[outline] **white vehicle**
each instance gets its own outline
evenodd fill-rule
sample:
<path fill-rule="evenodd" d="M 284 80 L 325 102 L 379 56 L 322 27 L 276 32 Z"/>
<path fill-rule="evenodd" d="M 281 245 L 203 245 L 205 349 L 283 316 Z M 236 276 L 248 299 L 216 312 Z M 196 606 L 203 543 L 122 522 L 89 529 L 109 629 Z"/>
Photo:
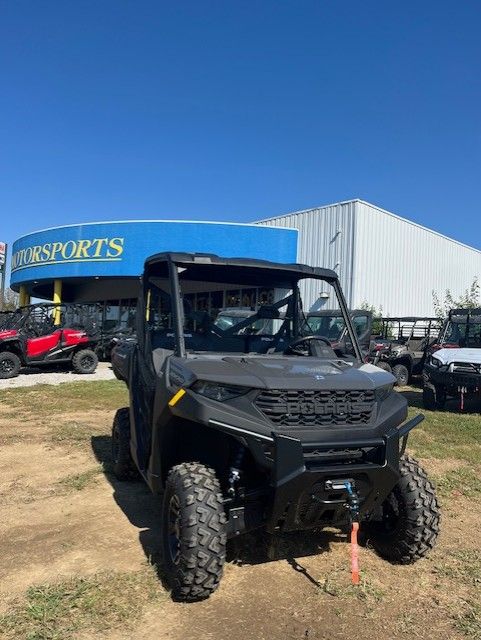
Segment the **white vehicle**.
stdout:
<path fill-rule="evenodd" d="M 424 381 L 423 398 L 425 408 L 430 410 L 443 409 L 448 397 L 460 397 L 460 409 L 463 410 L 466 396 L 481 396 L 481 309 L 451 310 L 448 320 L 444 324 L 438 343 L 434 344 L 426 361 L 423 374 Z"/>

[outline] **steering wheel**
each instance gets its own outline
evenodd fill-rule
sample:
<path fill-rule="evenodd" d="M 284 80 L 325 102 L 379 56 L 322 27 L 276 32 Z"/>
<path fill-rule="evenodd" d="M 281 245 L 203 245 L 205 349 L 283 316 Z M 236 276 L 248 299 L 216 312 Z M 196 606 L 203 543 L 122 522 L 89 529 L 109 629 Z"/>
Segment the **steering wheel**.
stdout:
<path fill-rule="evenodd" d="M 324 342 L 327 346 L 331 347 L 331 342 L 326 338 L 321 336 L 315 335 L 308 335 L 297 339 L 290 343 L 283 353 L 287 355 L 311 356 L 312 355 L 319 356 L 320 353 L 317 345 L 313 351 L 311 343 L 314 341 Z M 300 349 L 301 345 L 305 344 L 308 343 L 309 349 Z"/>

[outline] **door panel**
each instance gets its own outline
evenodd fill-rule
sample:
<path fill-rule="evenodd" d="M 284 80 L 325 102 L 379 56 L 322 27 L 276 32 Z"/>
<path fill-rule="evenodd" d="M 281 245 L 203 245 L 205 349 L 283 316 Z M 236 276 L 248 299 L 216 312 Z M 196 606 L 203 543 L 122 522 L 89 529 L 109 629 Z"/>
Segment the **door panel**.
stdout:
<path fill-rule="evenodd" d="M 62 332 L 60 329 L 49 335 L 33 338 L 27 338 L 27 358 L 32 359 L 38 358 L 55 349 L 59 345 Z"/>

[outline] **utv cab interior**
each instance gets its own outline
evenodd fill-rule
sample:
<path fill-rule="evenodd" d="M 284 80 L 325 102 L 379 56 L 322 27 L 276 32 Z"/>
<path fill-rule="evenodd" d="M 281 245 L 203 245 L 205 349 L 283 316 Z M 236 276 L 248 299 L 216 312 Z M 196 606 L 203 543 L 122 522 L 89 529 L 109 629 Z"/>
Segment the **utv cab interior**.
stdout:
<path fill-rule="evenodd" d="M 256 260 L 221 258 L 196 254 L 161 254 L 147 260 L 144 276 L 144 292 L 137 315 L 140 320 L 138 330 L 145 334 L 145 348 L 153 351 L 154 362 L 161 363 L 167 351 L 184 355 L 197 353 L 262 355 L 267 354 L 313 356 L 332 359 L 340 358 L 331 346 L 329 336 L 313 335 L 303 308 L 303 292 L 307 280 L 314 279 L 321 280 L 333 289 L 333 295 L 339 302 L 339 319 L 343 322 L 350 339 L 351 352 L 346 355 L 347 359 L 360 358 L 359 349 L 335 273 L 329 270 L 316 269 L 299 265 L 274 265 Z M 233 301 L 239 304 L 238 312 L 232 305 Z"/>

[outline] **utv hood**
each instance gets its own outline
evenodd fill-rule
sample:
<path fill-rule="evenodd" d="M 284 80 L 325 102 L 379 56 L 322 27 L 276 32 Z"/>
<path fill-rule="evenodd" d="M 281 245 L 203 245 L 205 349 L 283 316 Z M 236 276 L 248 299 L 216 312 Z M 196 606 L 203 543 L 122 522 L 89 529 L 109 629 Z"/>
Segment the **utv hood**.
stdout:
<path fill-rule="evenodd" d="M 465 348 L 455 348 L 453 349 L 442 349 L 433 353 L 433 358 L 436 358 L 441 361 L 443 365 L 449 365 L 455 362 L 460 363 L 481 364 L 481 349 Z"/>
<path fill-rule="evenodd" d="M 392 384 L 396 381 L 391 374 L 369 364 L 352 364 L 341 361 L 312 358 L 260 357 L 245 357 L 226 356 L 222 357 L 209 357 L 189 360 L 188 367 L 197 379 L 229 385 L 236 385 L 254 388 L 289 389 L 329 389 L 356 390 L 373 389 L 383 385 Z"/>

